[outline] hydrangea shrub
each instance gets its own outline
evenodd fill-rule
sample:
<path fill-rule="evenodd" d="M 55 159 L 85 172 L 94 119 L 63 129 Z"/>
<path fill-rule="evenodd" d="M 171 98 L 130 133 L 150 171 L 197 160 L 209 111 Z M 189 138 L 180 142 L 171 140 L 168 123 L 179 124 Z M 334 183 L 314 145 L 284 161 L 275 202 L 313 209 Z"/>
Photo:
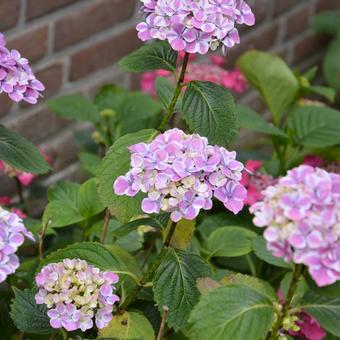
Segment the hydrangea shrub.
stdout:
<path fill-rule="evenodd" d="M 340 143 L 340 113 L 319 100 L 333 101 L 335 94 L 331 88 L 313 85 L 314 68 L 302 74 L 293 71 L 278 56 L 254 50 L 246 52 L 239 58 L 235 70 L 224 69 L 225 57 L 212 53 L 209 62 L 195 60 L 196 54 L 206 54 L 221 46 L 224 53 L 240 42 L 239 25 L 255 25 L 255 18 L 248 3 L 242 0 L 141 0 L 142 22 L 138 24 L 136 33 L 142 41 L 154 40 L 124 58 L 119 64 L 125 71 L 141 73 L 141 92 L 128 90 L 115 85 L 105 85 L 92 101 L 79 95 L 69 95 L 48 101 L 49 108 L 62 117 L 92 124 L 91 134 L 76 137 L 82 149 L 78 156 L 85 182 L 59 181 L 48 188 L 46 206 L 42 213 L 34 205 L 45 194 L 37 176 L 50 170 L 44 158 L 32 144 L 0 124 L 0 172 L 17 185 L 17 196 L 0 196 L 0 204 L 9 210 L 0 209 L 0 326 L 3 338 L 79 339 L 163 339 L 182 338 L 200 340 L 308 339 L 321 340 L 339 336 L 340 300 L 339 288 L 340 274 L 340 172 L 337 148 Z M 0 39 L 0 91 L 15 101 L 38 102 L 44 87 L 35 77 L 28 61 L 16 51 L 9 51 L 2 33 Z M 228 90 L 241 94 L 249 87 L 258 91 L 266 106 L 266 116 L 239 104 Z M 251 147 L 244 147 L 244 129 L 257 133 L 247 139 Z M 319 94 L 317 102 L 310 94 Z"/>

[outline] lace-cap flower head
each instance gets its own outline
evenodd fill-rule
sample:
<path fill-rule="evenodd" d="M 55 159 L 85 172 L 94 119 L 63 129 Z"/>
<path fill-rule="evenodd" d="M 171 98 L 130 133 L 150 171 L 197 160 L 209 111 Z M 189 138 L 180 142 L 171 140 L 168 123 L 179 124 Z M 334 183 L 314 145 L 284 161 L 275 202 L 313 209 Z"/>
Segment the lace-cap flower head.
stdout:
<path fill-rule="evenodd" d="M 94 323 L 99 330 L 106 327 L 112 319 L 114 304 L 120 300 L 115 293 L 116 290 L 115 285 L 119 280 L 118 275 L 113 272 L 107 271 L 104 272 L 82 260 L 78 259 L 65 259 L 61 263 L 52 263 L 45 266 L 36 277 L 36 283 L 39 289 L 35 299 L 37 304 L 46 304 L 51 326 L 56 329 L 63 328 L 69 331 L 74 331 L 78 329 L 85 331 L 94 327 Z"/>
<path fill-rule="evenodd" d="M 6 42 L 3 34 L 0 33 L 0 93 L 6 93 L 12 101 L 19 102 L 23 100 L 31 104 L 36 104 L 41 92 L 45 89 L 44 85 L 38 80 L 36 78 L 29 65 L 29 61 L 21 56 L 19 52 L 15 50 L 8 50 L 6 47 Z"/>
<path fill-rule="evenodd" d="M 250 26 L 255 24 L 255 18 L 248 4 L 243 0 L 141 0 L 143 4 L 142 11 L 145 15 L 145 20 L 137 25 L 138 35 L 142 41 L 153 39 L 167 40 L 174 50 L 195 53 L 206 54 L 209 49 L 214 50 L 221 44 L 224 52 L 240 42 L 240 39 L 236 24 L 245 24 Z"/>
<path fill-rule="evenodd" d="M 0 207 L 0 283 L 6 280 L 7 276 L 14 273 L 19 266 L 19 259 L 16 253 L 19 247 L 24 243 L 25 237 L 35 241 L 33 234 L 29 231 L 25 227 L 22 220 L 16 213 L 7 211 Z"/>
<path fill-rule="evenodd" d="M 265 228 L 264 236 L 267 241 L 267 246 L 274 256 L 282 257 L 287 261 L 292 261 L 308 266 L 310 274 L 318 286 L 331 285 L 340 279 L 340 175 L 306 165 L 302 165 L 288 172 L 286 176 L 281 178 L 276 185 L 267 187 L 263 192 L 263 200 L 258 202 L 251 206 L 250 211 L 255 214 L 254 225 Z"/>
<path fill-rule="evenodd" d="M 130 146 L 131 158 L 131 169 L 123 176 L 118 177 L 114 184 L 114 192 L 118 195 L 134 196 L 139 192 L 147 193 L 147 197 L 142 201 L 142 210 L 146 213 L 158 213 L 162 210 L 171 213 L 171 219 L 176 222 L 183 218 L 191 220 L 197 217 L 201 209 L 208 210 L 212 208 L 212 198 L 214 197 L 222 202 L 227 209 L 237 214 L 243 207 L 247 192 L 243 185 L 239 184 L 244 167 L 242 163 L 236 160 L 236 152 L 230 152 L 222 147 L 209 145 L 207 139 L 196 134 L 188 135 L 178 129 L 172 129 L 156 137 L 150 144 L 142 143 Z"/>

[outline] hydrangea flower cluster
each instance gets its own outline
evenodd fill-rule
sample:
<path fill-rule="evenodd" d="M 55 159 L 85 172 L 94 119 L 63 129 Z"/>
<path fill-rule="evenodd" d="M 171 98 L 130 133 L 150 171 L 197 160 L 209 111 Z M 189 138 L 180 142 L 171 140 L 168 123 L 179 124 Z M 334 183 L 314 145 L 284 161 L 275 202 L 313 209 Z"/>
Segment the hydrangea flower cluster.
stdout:
<path fill-rule="evenodd" d="M 132 145 L 129 149 L 131 153 L 131 169 L 126 175 L 118 177 L 114 184 L 114 190 L 117 195 L 135 196 L 139 191 L 149 195 L 142 200 L 142 210 L 146 213 L 158 213 L 162 211 L 171 213 L 171 219 L 176 222 L 183 218 L 191 220 L 197 217 L 201 209 L 208 210 L 212 208 L 212 197 L 216 198 L 223 203 L 226 208 L 236 214 L 243 208 L 245 198 L 247 193 L 245 188 L 240 183 L 244 167 L 242 163 L 236 160 L 236 151 L 230 152 L 223 147 L 208 145 L 208 139 L 195 134 L 190 136 L 176 128 L 156 137 L 150 144 L 142 143 Z"/>
<path fill-rule="evenodd" d="M 15 102 L 19 102 L 23 100 L 31 104 L 36 104 L 41 92 L 45 89 L 44 85 L 38 80 L 37 80 L 30 67 L 27 59 L 21 57 L 20 53 L 15 50 L 8 50 L 6 47 L 6 42 L 3 34 L 0 33 L 0 94 L 4 92 Z"/>
<path fill-rule="evenodd" d="M 247 171 L 243 172 L 241 183 L 246 187 L 247 191 L 247 197 L 245 200 L 245 205 L 251 205 L 255 203 L 263 198 L 262 191 L 268 187 L 276 184 L 277 180 L 271 176 L 267 174 L 262 173 L 259 171 L 263 164 L 260 160 L 249 160 L 245 162 L 245 167 Z"/>
<path fill-rule="evenodd" d="M 222 44 L 223 52 L 241 42 L 236 24 L 245 24 L 250 26 L 255 24 L 255 17 L 247 3 L 243 0 L 175 0 L 171 1 L 167 0 L 141 0 L 143 4 L 142 9 L 146 16 L 145 21 L 137 25 L 138 35 L 142 41 L 153 39 L 167 40 L 174 50 L 195 53 L 206 54 L 209 49 L 215 50 Z"/>
<path fill-rule="evenodd" d="M 36 277 L 36 282 L 39 290 L 35 297 L 36 304 L 46 304 L 51 326 L 56 329 L 63 328 L 69 331 L 74 331 L 80 328 L 83 332 L 94 327 L 94 320 L 98 329 L 105 328 L 113 318 L 112 312 L 114 304 L 119 301 L 119 297 L 115 293 L 115 285 L 119 280 L 118 275 L 113 272 L 108 271 L 104 272 L 83 260 L 77 259 L 64 259 L 63 262 L 47 264 Z"/>
<path fill-rule="evenodd" d="M 264 197 L 262 201 L 258 202 L 251 206 L 250 211 L 255 214 L 254 225 L 261 227 L 267 227 L 264 233 L 268 248 L 276 257 L 282 257 L 287 261 L 292 261 L 308 266 L 310 275 L 319 286 L 331 285 L 340 279 L 340 175 L 306 165 L 302 165 L 289 171 L 286 176 L 282 177 L 275 186 L 268 187 L 263 193 Z"/>
<path fill-rule="evenodd" d="M 0 207 L 0 283 L 5 281 L 8 275 L 15 273 L 15 272 L 19 266 L 19 257 L 15 254 L 19 247 L 24 243 L 25 237 L 35 241 L 33 234 L 27 230 L 23 223 L 21 218 L 17 214 L 5 210 Z"/>

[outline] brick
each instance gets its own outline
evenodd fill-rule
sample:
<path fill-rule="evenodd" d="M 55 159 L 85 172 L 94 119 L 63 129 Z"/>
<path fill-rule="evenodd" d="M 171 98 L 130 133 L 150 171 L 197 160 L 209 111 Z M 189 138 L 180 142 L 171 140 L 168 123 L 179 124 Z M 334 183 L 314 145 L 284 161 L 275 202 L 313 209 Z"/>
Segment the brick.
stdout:
<path fill-rule="evenodd" d="M 72 13 L 68 16 L 61 19 L 56 23 L 55 29 L 56 33 L 55 40 L 55 49 L 58 51 L 85 39 L 94 34 L 111 27 L 116 24 L 124 21 L 130 18 L 134 12 L 134 0 L 100 0 L 90 4 L 81 10 Z"/>
<path fill-rule="evenodd" d="M 26 58 L 30 60 L 30 62 L 34 62 L 40 60 L 47 52 L 48 29 L 47 25 L 33 30 L 29 31 L 22 34 L 18 36 L 16 36 L 8 42 L 8 47 L 11 49 L 15 49 L 19 50 L 22 55 Z"/>
<path fill-rule="evenodd" d="M 340 0 L 318 0 L 316 6 L 316 11 L 317 13 L 322 11 L 333 10 L 339 10 L 340 8 Z"/>
<path fill-rule="evenodd" d="M 276 16 L 280 15 L 285 12 L 292 8 L 306 0 L 298 0 L 300 1 L 294 0 L 275 0 L 274 7 L 274 15 Z"/>
<path fill-rule="evenodd" d="M 0 3 L 0 32 L 13 27 L 14 26 L 15 26 L 19 18 L 20 12 L 20 0 L 1 0 Z"/>
<path fill-rule="evenodd" d="M 310 6 L 306 5 L 289 15 L 286 20 L 286 26 L 285 39 L 289 39 L 293 37 L 307 29 L 309 26 L 310 21 L 309 18 L 309 7 Z"/>
<path fill-rule="evenodd" d="M 76 2 L 80 0 L 27 0 L 27 5 L 26 16 L 28 21 L 46 14 Z"/>
<path fill-rule="evenodd" d="M 54 95 L 61 89 L 62 84 L 62 80 L 63 64 L 60 62 L 58 62 L 51 65 L 50 65 L 43 69 L 36 72 L 36 77 L 44 84 L 46 89 L 43 93 L 44 98 L 48 98 Z"/>
<path fill-rule="evenodd" d="M 136 33 L 135 28 L 131 28 L 120 35 L 112 37 L 97 43 L 76 53 L 71 57 L 70 80 L 75 81 L 87 76 L 91 73 L 107 67 L 113 64 L 121 58 L 136 48 L 141 45 Z"/>
<path fill-rule="evenodd" d="M 13 103 L 5 93 L 1 93 L 3 94 L 0 94 L 0 117 L 4 116 L 8 113 L 9 113 L 12 107 Z"/>
<path fill-rule="evenodd" d="M 304 37 L 297 42 L 293 48 L 294 49 L 293 60 L 293 64 L 301 62 L 305 59 L 320 51 L 324 48 L 325 48 L 326 43 L 326 39 L 323 37 L 312 34 L 312 35 L 305 37 Z"/>
<path fill-rule="evenodd" d="M 59 117 L 46 108 L 42 108 L 42 109 L 28 113 L 24 113 L 13 122 L 11 122 L 10 127 L 31 141 L 37 143 L 56 133 L 67 126 L 70 122 L 66 120 Z"/>

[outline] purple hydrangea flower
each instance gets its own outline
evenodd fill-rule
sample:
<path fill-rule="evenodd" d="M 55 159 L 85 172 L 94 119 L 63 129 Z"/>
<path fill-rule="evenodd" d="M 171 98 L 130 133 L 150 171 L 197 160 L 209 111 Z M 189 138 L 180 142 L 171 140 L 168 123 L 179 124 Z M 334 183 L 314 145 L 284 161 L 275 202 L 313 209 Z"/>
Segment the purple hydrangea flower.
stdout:
<path fill-rule="evenodd" d="M 36 277 L 36 283 L 39 289 L 35 299 L 37 304 L 46 304 L 51 326 L 56 329 L 63 328 L 69 331 L 74 331 L 80 328 L 83 332 L 94 327 L 94 319 L 96 326 L 100 329 L 106 327 L 113 318 L 113 307 L 115 303 L 119 301 L 119 297 L 115 294 L 115 285 L 119 280 L 118 275 L 113 272 L 103 272 L 93 266 L 87 264 L 87 262 L 79 259 L 66 259 L 62 262 L 49 264 L 44 267 Z"/>
<path fill-rule="evenodd" d="M 16 254 L 15 254 L 18 249 L 24 242 L 25 236 L 35 242 L 33 234 L 26 229 L 21 218 L 15 213 L 4 210 L 0 207 L 0 283 L 6 280 L 7 276 L 14 273 L 19 266 L 19 260 Z"/>
<path fill-rule="evenodd" d="M 150 144 L 141 143 L 130 146 L 131 158 L 131 169 L 123 176 L 118 177 L 114 184 L 114 192 L 118 195 L 134 196 L 139 192 L 147 193 L 147 197 L 142 200 L 142 210 L 146 213 L 158 213 L 162 210 L 171 213 L 171 219 L 176 222 L 183 218 L 191 220 L 197 217 L 201 209 L 208 210 L 212 208 L 212 201 L 213 197 L 221 201 L 227 209 L 237 214 L 243 207 L 246 196 L 246 189 L 240 183 L 244 167 L 242 163 L 236 160 L 236 152 L 230 152 L 222 147 L 209 145 L 207 138 L 196 135 L 188 135 L 178 129 L 172 129 L 156 137 Z"/>
<path fill-rule="evenodd" d="M 310 274 L 319 287 L 332 284 L 340 279 L 340 175 L 306 165 L 302 165 L 286 173 L 288 174 L 281 178 L 276 185 L 269 187 L 262 192 L 263 196 L 262 200 L 252 205 L 250 211 L 255 214 L 254 224 L 260 227 L 267 227 L 263 235 L 267 241 L 267 246 L 274 256 L 282 257 L 287 261 L 292 261 L 308 266 Z"/>
<path fill-rule="evenodd" d="M 143 41 L 154 39 L 167 40 L 175 51 L 185 51 L 189 53 L 195 53 L 206 54 L 209 49 L 214 50 L 221 44 L 224 52 L 240 42 L 240 40 L 236 24 L 243 24 L 251 26 L 255 24 L 255 17 L 247 3 L 243 0 L 176 0 L 172 1 L 166 0 L 141 0 L 143 4 L 142 11 L 145 15 L 145 21 L 138 24 L 137 29 L 139 38 Z"/>
<path fill-rule="evenodd" d="M 36 104 L 41 92 L 45 89 L 44 85 L 38 80 L 37 80 L 30 67 L 27 59 L 21 57 L 20 53 L 15 50 L 10 51 L 6 47 L 6 42 L 3 34 L 0 33 L 0 93 L 6 93 L 13 101 L 18 102 L 23 100 L 31 104 Z"/>

